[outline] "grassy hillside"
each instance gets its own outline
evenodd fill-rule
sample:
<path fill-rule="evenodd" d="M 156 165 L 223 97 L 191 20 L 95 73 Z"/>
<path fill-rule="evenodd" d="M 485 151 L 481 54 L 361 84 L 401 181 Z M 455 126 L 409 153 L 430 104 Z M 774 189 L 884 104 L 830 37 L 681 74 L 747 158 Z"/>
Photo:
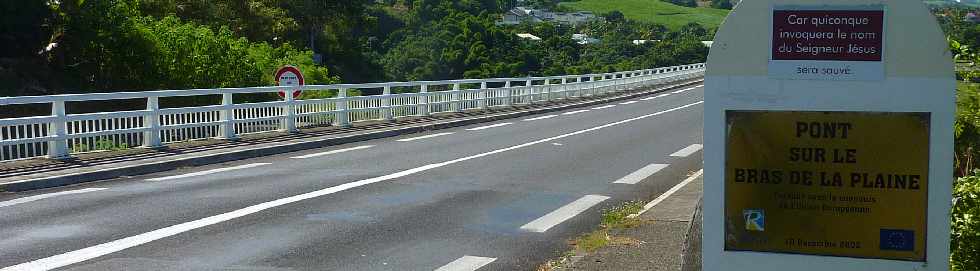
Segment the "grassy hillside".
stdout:
<path fill-rule="evenodd" d="M 582 0 L 575 2 L 565 2 L 559 3 L 563 6 L 578 10 L 586 10 L 601 14 L 616 10 L 622 12 L 627 18 L 640 21 L 664 24 L 672 29 L 676 29 L 691 22 L 696 22 L 701 24 L 708 28 L 717 28 L 730 11 L 726 10 L 707 8 L 692 8 L 679 6 L 657 0 Z"/>

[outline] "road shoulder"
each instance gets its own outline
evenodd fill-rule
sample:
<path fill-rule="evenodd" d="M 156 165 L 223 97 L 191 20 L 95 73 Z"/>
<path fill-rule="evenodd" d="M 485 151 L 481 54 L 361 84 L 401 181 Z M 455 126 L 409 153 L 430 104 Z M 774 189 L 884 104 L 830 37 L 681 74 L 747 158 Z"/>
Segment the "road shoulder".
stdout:
<path fill-rule="evenodd" d="M 702 176 L 698 176 L 672 194 L 665 198 L 646 212 L 636 217 L 636 221 L 609 230 L 606 237 L 608 244 L 589 253 L 580 249 L 564 259 L 538 270 L 573 270 L 577 271 L 608 270 L 700 270 L 700 223 L 691 223 L 700 220 L 699 211 L 703 188 Z"/>

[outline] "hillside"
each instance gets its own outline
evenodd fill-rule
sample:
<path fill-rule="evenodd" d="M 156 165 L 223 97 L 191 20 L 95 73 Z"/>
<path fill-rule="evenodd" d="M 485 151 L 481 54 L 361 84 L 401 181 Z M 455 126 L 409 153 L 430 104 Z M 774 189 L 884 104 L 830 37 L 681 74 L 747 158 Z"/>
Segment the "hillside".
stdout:
<path fill-rule="evenodd" d="M 924 2 L 932 6 L 958 6 L 956 5 L 970 7 L 974 8 L 980 7 L 980 1 L 974 0 L 957 1 L 953 0 L 925 0 Z"/>
<path fill-rule="evenodd" d="M 696 22 L 708 28 L 717 28 L 721 23 L 729 11 L 727 10 L 707 8 L 692 8 L 679 6 L 657 0 L 583 0 L 575 2 L 562 2 L 560 5 L 578 10 L 586 10 L 601 14 L 616 10 L 622 12 L 627 18 L 639 21 L 663 24 L 672 29 L 676 29 L 691 22 Z"/>

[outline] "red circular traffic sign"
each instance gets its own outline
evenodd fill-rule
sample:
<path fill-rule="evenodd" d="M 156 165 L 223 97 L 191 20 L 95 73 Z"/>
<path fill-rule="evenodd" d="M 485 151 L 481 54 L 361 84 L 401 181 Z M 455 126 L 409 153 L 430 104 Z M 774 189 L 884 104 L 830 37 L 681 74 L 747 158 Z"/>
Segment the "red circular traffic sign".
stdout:
<path fill-rule="evenodd" d="M 278 69 L 275 74 L 276 86 L 303 86 L 305 83 L 303 75 L 297 67 L 289 65 L 287 65 Z M 292 95 L 294 99 L 299 97 L 302 92 L 302 90 L 298 88 L 293 91 Z M 284 91 L 279 91 L 278 95 L 282 98 L 285 98 L 285 94 Z"/>

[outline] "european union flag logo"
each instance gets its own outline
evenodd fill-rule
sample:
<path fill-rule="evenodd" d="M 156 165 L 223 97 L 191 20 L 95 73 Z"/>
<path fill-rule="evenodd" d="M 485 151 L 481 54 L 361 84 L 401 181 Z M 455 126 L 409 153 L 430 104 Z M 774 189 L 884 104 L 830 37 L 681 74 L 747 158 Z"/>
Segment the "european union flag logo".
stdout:
<path fill-rule="evenodd" d="M 913 251 L 914 247 L 915 235 L 913 230 L 908 230 L 880 229 L 880 250 L 905 251 Z"/>

